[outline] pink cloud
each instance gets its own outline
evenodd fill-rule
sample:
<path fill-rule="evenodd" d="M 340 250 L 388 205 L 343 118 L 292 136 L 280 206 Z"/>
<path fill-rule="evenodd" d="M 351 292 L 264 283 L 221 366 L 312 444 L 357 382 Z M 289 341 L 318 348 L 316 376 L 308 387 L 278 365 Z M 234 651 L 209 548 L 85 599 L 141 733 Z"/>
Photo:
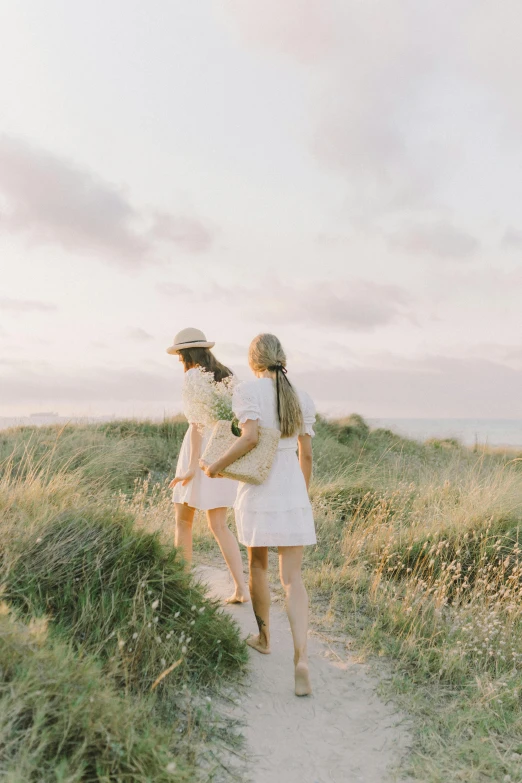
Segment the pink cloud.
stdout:
<path fill-rule="evenodd" d="M 65 159 L 20 140 L 5 135 L 0 137 L 0 193 L 7 205 L 1 220 L 4 230 L 22 233 L 35 243 L 58 245 L 71 252 L 89 253 L 125 268 L 137 267 L 149 262 L 158 260 L 157 241 L 167 242 L 186 253 L 201 253 L 206 251 L 212 246 L 213 234 L 202 220 L 164 213 L 153 215 L 134 207 L 124 190 Z"/>

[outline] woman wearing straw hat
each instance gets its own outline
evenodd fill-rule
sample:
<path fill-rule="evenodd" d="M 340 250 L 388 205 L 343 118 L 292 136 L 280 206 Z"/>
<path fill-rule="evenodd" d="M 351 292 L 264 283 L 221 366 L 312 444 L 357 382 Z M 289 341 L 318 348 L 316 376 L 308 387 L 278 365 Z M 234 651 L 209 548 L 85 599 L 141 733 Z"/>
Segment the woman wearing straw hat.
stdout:
<path fill-rule="evenodd" d="M 316 543 L 313 513 L 307 491 L 312 471 L 312 449 L 311 440 L 314 435 L 315 406 L 308 394 L 294 389 L 287 376 L 286 357 L 279 339 L 271 334 L 260 334 L 252 341 L 249 351 L 249 364 L 257 379 L 237 385 L 234 391 L 233 409 L 242 429 L 241 436 L 220 459 L 206 468 L 207 476 L 214 477 L 258 444 L 258 427 L 278 428 L 281 432 L 278 450 L 267 479 L 260 485 L 240 483 L 235 504 L 235 512 L 239 541 L 248 547 L 252 604 L 259 632 L 247 640 L 248 644 L 260 653 L 270 654 L 268 559 L 268 547 L 278 546 L 281 581 L 285 591 L 287 612 L 291 628 L 294 646 L 295 692 L 298 697 L 311 694 L 307 654 L 308 596 L 300 574 L 304 546 Z"/>
<path fill-rule="evenodd" d="M 232 378 L 232 372 L 217 360 L 210 350 L 216 343 L 208 341 L 202 331 L 188 327 L 177 334 L 172 345 L 167 349 L 167 353 L 177 355 L 184 368 L 185 375 L 183 390 L 184 412 L 190 424 L 183 441 L 176 469 L 176 475 L 169 485 L 173 490 L 176 524 L 175 545 L 181 549 L 188 564 L 192 562 L 192 527 L 195 509 L 206 511 L 209 527 L 220 548 L 234 581 L 235 593 L 228 599 L 228 603 L 242 603 L 249 600 L 238 543 L 226 523 L 227 509 L 233 505 L 237 491 L 237 482 L 227 479 L 211 479 L 200 469 L 199 462 L 212 430 L 205 422 L 201 406 L 205 404 L 204 394 L 198 397 L 199 385 L 203 376 L 201 370 L 211 374 L 218 384 Z"/>

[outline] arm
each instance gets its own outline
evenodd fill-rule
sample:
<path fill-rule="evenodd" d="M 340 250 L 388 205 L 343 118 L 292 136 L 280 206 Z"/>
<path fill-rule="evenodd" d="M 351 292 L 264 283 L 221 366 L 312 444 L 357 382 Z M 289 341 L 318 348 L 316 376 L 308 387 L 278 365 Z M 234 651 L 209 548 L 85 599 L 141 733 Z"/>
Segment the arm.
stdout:
<path fill-rule="evenodd" d="M 200 461 L 200 466 L 207 476 L 213 478 L 219 475 L 225 468 L 250 451 L 257 445 L 259 437 L 259 427 L 258 420 L 247 420 L 242 426 L 242 434 L 221 458 L 211 465 L 206 465 Z"/>
<path fill-rule="evenodd" d="M 312 439 L 310 435 L 300 435 L 298 438 L 298 454 L 300 466 L 304 476 L 307 490 L 309 486 L 312 474 L 313 461 L 312 448 Z"/>
<path fill-rule="evenodd" d="M 196 424 L 190 424 L 190 458 L 188 471 L 185 475 L 176 477 L 170 482 L 169 487 L 171 488 L 175 487 L 177 483 L 181 482 L 183 487 L 193 479 L 199 464 L 199 457 L 201 453 L 202 439 L 202 435 Z"/>

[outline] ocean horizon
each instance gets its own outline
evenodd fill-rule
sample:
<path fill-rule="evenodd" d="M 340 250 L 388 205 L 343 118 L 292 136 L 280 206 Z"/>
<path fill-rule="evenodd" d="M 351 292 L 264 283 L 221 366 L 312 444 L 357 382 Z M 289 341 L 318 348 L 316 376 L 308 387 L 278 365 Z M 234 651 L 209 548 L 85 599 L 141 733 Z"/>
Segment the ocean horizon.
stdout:
<path fill-rule="evenodd" d="M 421 442 L 433 438 L 455 438 L 468 447 L 479 444 L 497 447 L 502 446 L 522 448 L 522 419 L 455 418 L 438 418 L 366 417 L 368 424 L 373 428 L 384 428 L 392 430 L 398 434 Z M 57 414 L 42 413 L 16 417 L 0 417 L 0 431 L 17 426 L 44 426 L 52 424 L 83 423 L 99 423 L 127 417 L 114 415 L 98 416 L 64 416 Z M 164 417 L 149 417 L 153 420 L 160 420 Z"/>

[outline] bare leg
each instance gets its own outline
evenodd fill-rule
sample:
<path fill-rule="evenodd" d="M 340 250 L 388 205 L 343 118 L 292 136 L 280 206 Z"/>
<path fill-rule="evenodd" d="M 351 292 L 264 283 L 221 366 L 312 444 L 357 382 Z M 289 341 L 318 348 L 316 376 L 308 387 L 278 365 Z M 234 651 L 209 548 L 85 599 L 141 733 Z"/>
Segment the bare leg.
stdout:
<path fill-rule="evenodd" d="M 254 613 L 260 634 L 251 636 L 247 640 L 247 644 L 263 654 L 270 653 L 269 615 L 270 607 L 270 594 L 268 580 L 268 547 L 249 547 L 248 551 L 250 575 L 250 589 Z"/>
<path fill-rule="evenodd" d="M 175 546 L 181 549 L 184 559 L 190 568 L 192 560 L 192 526 L 194 517 L 195 509 L 185 504 L 175 503 L 175 518 L 176 522 L 175 535 Z"/>
<path fill-rule="evenodd" d="M 299 696 L 309 695 L 312 691 L 309 674 L 307 652 L 308 610 L 308 598 L 301 574 L 301 569 L 303 550 L 303 546 L 279 547 L 280 569 L 280 578 L 285 591 L 286 599 L 286 608 L 291 628 L 294 645 L 295 693 Z"/>
<path fill-rule="evenodd" d="M 209 527 L 215 538 L 220 548 L 226 563 L 234 580 L 235 590 L 234 594 L 226 601 L 229 603 L 242 603 L 250 601 L 243 573 L 243 565 L 237 540 L 229 528 L 226 521 L 227 508 L 215 508 L 207 511 L 207 516 Z"/>

